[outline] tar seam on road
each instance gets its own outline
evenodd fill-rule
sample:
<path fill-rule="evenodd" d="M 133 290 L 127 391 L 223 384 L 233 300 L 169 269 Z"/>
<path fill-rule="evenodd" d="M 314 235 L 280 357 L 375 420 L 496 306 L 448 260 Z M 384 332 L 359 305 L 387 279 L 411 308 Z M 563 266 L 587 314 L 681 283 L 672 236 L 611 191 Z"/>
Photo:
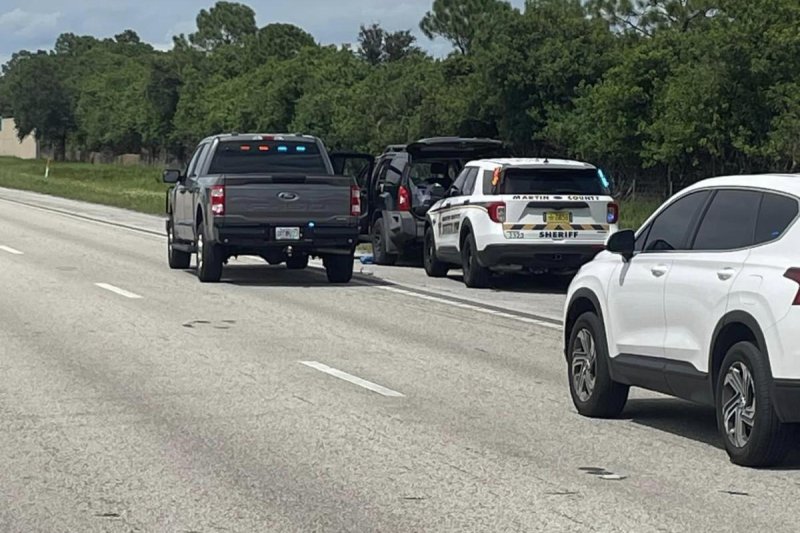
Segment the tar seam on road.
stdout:
<path fill-rule="evenodd" d="M 141 299 L 142 296 L 125 290 L 115 286 L 105 283 L 95 283 L 96 286 L 130 299 Z"/>
<path fill-rule="evenodd" d="M 387 397 L 404 397 L 403 394 L 358 377 L 336 369 L 315 361 L 300 361 L 301 364 L 327 374 L 349 382 L 367 389 Z"/>
<path fill-rule="evenodd" d="M 7 246 L 1 245 L 0 246 L 0 250 L 4 251 L 13 255 L 23 255 L 23 252 L 20 251 Z"/>
<path fill-rule="evenodd" d="M 356 279 L 362 284 L 373 286 L 401 294 L 479 312 L 560 331 L 564 328 L 562 322 L 553 318 L 503 309 L 492 305 L 475 302 L 456 297 L 441 295 L 389 280 L 376 280 L 355 274 Z M 47 206 L 36 205 L 28 202 L 11 199 L 0 196 L 0 200 L 41 210 L 60 214 L 82 220 L 156 236 L 166 238 L 165 233 L 155 231 L 123 223 L 111 222 L 94 217 Z M 312 268 L 323 269 L 321 265 L 313 265 Z"/>

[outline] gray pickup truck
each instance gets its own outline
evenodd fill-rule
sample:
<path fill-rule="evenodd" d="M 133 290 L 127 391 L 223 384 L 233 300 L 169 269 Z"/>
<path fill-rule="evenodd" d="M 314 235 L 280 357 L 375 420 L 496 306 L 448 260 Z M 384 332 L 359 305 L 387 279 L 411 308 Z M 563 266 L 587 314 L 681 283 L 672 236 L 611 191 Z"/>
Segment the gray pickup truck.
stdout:
<path fill-rule="evenodd" d="M 272 265 L 285 263 L 289 269 L 306 269 L 310 257 L 321 257 L 330 283 L 347 283 L 352 276 L 360 210 L 360 191 L 353 177 L 335 175 L 331 159 L 320 139 L 311 136 L 282 134 L 225 134 L 206 138 L 198 145 L 185 171 L 165 170 L 162 181 L 174 185 L 167 193 L 166 205 L 169 266 L 174 269 L 189 269 L 192 254 L 196 254 L 196 273 L 201 282 L 218 282 L 229 258 L 242 255 L 260 256 Z"/>

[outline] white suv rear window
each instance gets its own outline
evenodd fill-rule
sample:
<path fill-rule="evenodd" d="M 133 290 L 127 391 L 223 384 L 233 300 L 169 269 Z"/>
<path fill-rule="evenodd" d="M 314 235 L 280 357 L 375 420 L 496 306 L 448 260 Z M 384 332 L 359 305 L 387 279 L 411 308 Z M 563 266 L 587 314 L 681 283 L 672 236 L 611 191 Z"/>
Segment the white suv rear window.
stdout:
<path fill-rule="evenodd" d="M 565 194 L 588 195 L 609 195 L 610 191 L 604 186 L 596 169 L 551 169 L 507 168 L 499 187 L 498 194 L 543 195 Z"/>

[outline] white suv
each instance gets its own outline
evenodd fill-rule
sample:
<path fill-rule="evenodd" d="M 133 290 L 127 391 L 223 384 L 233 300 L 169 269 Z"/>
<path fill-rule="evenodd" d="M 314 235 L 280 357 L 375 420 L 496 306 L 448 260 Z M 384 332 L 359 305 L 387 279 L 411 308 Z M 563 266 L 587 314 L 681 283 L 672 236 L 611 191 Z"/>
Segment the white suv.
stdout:
<path fill-rule="evenodd" d="M 610 194 L 609 184 L 601 170 L 589 164 L 574 161 L 537 159 L 490 159 L 470 162 L 465 166 L 444 199 L 434 204 L 428 212 L 423 253 L 426 273 L 432 277 L 444 277 L 451 268 L 460 266 L 463 270 L 465 284 L 469 287 L 486 287 L 489 283 L 491 269 L 510 266 L 542 271 L 573 272 L 603 250 L 609 234 L 617 230 L 619 209 Z"/>
<path fill-rule="evenodd" d="M 627 399 L 629 386 L 636 386 L 716 407 L 718 425 L 731 460 L 740 465 L 765 466 L 781 462 L 793 444 L 800 415 L 800 268 L 800 228 L 797 223 L 800 192 L 800 175 L 760 175 L 717 178 L 703 181 L 677 194 L 660 208 L 637 232 L 621 231 L 610 237 L 606 251 L 581 269 L 569 288 L 565 313 L 565 346 L 571 394 L 578 412 L 591 417 L 614 417 L 622 411 Z"/>

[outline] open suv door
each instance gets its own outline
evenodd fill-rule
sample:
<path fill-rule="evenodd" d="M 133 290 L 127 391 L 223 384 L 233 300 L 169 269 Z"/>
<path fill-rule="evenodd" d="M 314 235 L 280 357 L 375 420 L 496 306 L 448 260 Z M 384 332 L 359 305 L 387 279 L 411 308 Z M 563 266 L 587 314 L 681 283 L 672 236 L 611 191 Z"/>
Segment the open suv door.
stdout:
<path fill-rule="evenodd" d="M 424 237 L 425 217 L 431 206 L 443 197 L 465 165 L 471 160 L 498 157 L 506 157 L 510 155 L 502 141 L 492 139 L 449 137 L 438 137 L 419 140 L 404 146 L 392 144 L 376 159 L 372 175 L 368 181 L 365 201 L 362 205 L 368 221 L 360 240 L 372 242 L 375 262 L 379 264 L 394 264 L 398 257 L 410 248 L 421 245 Z"/>

